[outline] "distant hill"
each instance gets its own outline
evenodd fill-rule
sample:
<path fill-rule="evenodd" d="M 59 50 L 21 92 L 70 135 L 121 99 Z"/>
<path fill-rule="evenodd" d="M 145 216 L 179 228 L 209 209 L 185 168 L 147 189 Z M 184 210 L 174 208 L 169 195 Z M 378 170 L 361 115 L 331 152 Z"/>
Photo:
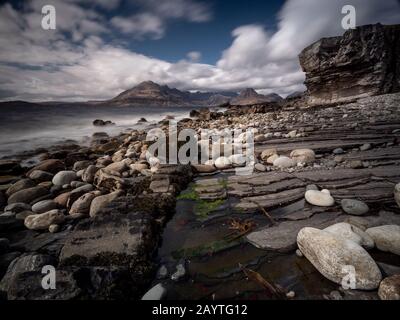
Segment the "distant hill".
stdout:
<path fill-rule="evenodd" d="M 121 106 L 203 106 L 211 106 L 220 104 L 228 101 L 237 95 L 235 92 L 223 92 L 219 93 L 209 92 L 197 92 L 181 91 L 175 88 L 171 88 L 165 85 L 160 85 L 151 81 L 147 81 L 141 83 L 136 86 L 121 93 L 117 96 L 106 102 L 110 104 Z"/>
<path fill-rule="evenodd" d="M 277 102 L 282 100 L 284 99 L 277 94 L 273 93 L 266 95 L 258 94 L 255 90 L 251 88 L 248 88 L 240 92 L 239 96 L 231 100 L 230 103 L 233 105 L 248 105 L 261 103 L 272 102 Z"/>

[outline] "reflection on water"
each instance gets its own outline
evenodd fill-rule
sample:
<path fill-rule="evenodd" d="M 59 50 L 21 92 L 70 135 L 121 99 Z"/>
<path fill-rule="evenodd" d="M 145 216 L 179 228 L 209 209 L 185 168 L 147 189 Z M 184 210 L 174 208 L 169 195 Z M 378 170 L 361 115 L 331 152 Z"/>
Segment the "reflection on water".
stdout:
<path fill-rule="evenodd" d="M 67 106 L 26 106 L 0 107 L 0 157 L 9 156 L 21 152 L 73 140 L 79 143 L 85 143 L 94 132 L 106 132 L 110 135 L 115 135 L 129 128 L 140 128 L 146 126 L 136 122 L 144 116 L 149 122 L 162 120 L 167 115 L 173 115 L 178 119 L 189 116 L 189 111 L 194 108 L 152 107 L 141 108 L 137 107 L 115 107 L 95 106 L 69 105 Z M 94 119 L 110 120 L 116 124 L 112 126 L 98 127 L 93 126 L 92 123 Z"/>

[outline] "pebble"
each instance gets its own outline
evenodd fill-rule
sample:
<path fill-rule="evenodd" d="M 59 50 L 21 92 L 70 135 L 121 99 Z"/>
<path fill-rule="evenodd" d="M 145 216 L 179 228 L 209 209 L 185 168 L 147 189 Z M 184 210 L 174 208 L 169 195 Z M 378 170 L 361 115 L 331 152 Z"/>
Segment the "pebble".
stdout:
<path fill-rule="evenodd" d="M 59 185 L 63 186 L 64 185 L 68 185 L 78 177 L 74 171 L 60 171 L 54 176 L 52 181 L 54 185 Z"/>
<path fill-rule="evenodd" d="M 57 208 L 57 203 L 56 203 L 52 200 L 44 200 L 38 202 L 33 205 L 31 210 L 35 213 L 44 213 Z"/>
<path fill-rule="evenodd" d="M 367 144 L 362 144 L 364 145 L 360 146 L 359 150 L 360 148 L 360 151 L 366 151 L 370 149 L 371 149 L 371 144 L 369 143 L 365 143 Z"/>
<path fill-rule="evenodd" d="M 353 199 L 342 199 L 341 202 L 342 209 L 348 214 L 353 215 L 362 215 L 366 214 L 369 210 L 369 208 L 367 204 L 361 201 Z"/>
<path fill-rule="evenodd" d="M 338 154 L 343 154 L 344 152 L 345 151 L 341 148 L 337 148 L 333 150 L 333 154 L 340 155 Z"/>

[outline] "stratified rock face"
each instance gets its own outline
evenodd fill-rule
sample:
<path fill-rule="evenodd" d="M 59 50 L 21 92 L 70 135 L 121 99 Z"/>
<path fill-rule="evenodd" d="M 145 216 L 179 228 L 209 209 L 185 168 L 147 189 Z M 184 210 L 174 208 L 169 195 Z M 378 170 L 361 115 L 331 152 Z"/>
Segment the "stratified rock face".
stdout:
<path fill-rule="evenodd" d="M 324 38 L 305 48 L 299 55 L 300 63 L 306 75 L 305 83 L 309 96 L 309 105 L 336 103 L 346 101 L 367 96 L 396 92 L 400 91 L 400 25 L 392 25 L 384 26 L 380 24 L 362 26 L 346 32 L 341 37 Z"/>

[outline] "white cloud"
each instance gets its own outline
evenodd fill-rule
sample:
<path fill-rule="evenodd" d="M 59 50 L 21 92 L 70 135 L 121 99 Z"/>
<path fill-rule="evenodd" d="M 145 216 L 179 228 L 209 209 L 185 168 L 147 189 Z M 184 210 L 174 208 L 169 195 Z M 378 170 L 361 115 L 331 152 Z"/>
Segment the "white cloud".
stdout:
<path fill-rule="evenodd" d="M 39 11 L 35 10 L 44 0 L 33 0 L 27 4 L 23 12 L 15 11 L 8 3 L 0 7 L 0 99 L 7 100 L 17 99 L 36 100 L 72 100 L 107 99 L 142 81 L 149 80 L 188 90 L 239 90 L 246 87 L 253 87 L 263 93 L 277 92 L 282 95 L 303 89 L 304 74 L 300 69 L 297 56 L 303 48 L 322 37 L 342 34 L 340 5 L 347 1 L 315 0 L 290 0 L 286 2 L 279 14 L 278 28 L 276 32 L 270 32 L 260 25 L 253 24 L 236 28 L 232 33 L 233 42 L 223 53 L 215 65 L 199 63 L 201 56 L 199 52 L 190 52 L 185 59 L 172 63 L 133 52 L 120 45 L 105 43 L 101 35 L 108 32 L 110 25 L 94 6 L 87 10 L 82 9 L 80 0 L 63 1 L 63 15 L 58 15 L 59 29 L 54 32 L 43 31 L 40 27 Z M 123 18 L 112 21 L 111 25 L 119 24 L 119 29 L 135 36 L 160 37 L 164 33 L 167 19 L 183 19 L 200 22 L 211 18 L 207 7 L 196 7 L 199 2 L 185 1 L 192 9 L 181 9 L 182 0 L 168 0 L 151 7 L 152 0 L 136 0 L 144 9 L 127 21 Z M 386 24 L 400 22 L 400 6 L 396 0 L 352 0 L 353 5 L 357 8 L 357 25 L 379 22 Z M 142 17 L 150 14 L 157 18 Z M 140 18 L 144 25 L 139 26 Z M 118 4 L 114 1 L 113 8 Z"/>
<path fill-rule="evenodd" d="M 123 33 L 127 34 L 131 34 L 137 39 L 141 39 L 146 36 L 149 36 L 153 39 L 159 39 L 163 36 L 165 31 L 165 27 L 163 21 L 157 16 L 150 13 L 141 13 L 143 14 L 138 14 L 128 17 L 124 17 L 118 16 L 111 18 L 111 24 L 118 29 Z"/>

